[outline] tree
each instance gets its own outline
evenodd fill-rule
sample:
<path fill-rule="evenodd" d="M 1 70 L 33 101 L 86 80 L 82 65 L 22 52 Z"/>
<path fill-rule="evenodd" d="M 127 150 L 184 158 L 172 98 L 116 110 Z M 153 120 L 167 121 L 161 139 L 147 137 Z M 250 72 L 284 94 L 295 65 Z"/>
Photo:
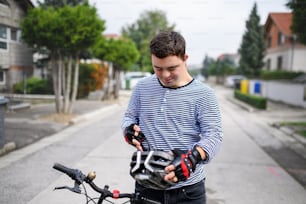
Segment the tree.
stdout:
<path fill-rule="evenodd" d="M 109 77 L 108 84 L 105 85 L 104 90 L 105 90 L 104 95 L 105 100 L 110 97 L 111 80 L 115 81 L 114 88 L 114 94 L 115 98 L 118 98 L 120 85 L 120 72 L 128 70 L 135 63 L 136 63 L 139 58 L 139 53 L 135 44 L 131 39 L 122 37 L 118 39 L 109 39 L 101 38 L 99 42 L 95 45 L 94 50 L 94 55 L 100 59 L 104 60 L 109 62 Z"/>
<path fill-rule="evenodd" d="M 304 0 L 289 0 L 287 4 L 286 4 L 291 10 L 292 8 L 292 14 L 293 16 L 291 29 L 297 36 L 298 41 L 305 45 L 306 45 L 306 28 L 305 24 L 306 20 L 306 1 Z"/>
<path fill-rule="evenodd" d="M 122 29 L 122 35 L 128 37 L 134 41 L 140 54 L 140 59 L 139 57 L 138 63 L 140 70 L 145 71 L 153 71 L 151 64 L 151 58 L 149 50 L 149 45 L 150 41 L 155 35 L 161 31 L 170 30 L 174 30 L 175 25 L 169 25 L 166 15 L 163 11 L 159 10 L 153 11 L 146 11 L 140 15 L 140 18 L 134 23 Z"/>
<path fill-rule="evenodd" d="M 205 58 L 204 58 L 201 70 L 201 75 L 204 76 L 206 77 L 204 78 L 208 78 L 209 76 L 209 68 L 212 63 L 214 63 L 214 59 L 209 57 L 208 55 L 205 55 Z"/>
<path fill-rule="evenodd" d="M 234 64 L 231 60 L 227 58 L 214 60 L 215 59 L 209 58 L 209 63 L 206 68 L 208 70 L 206 71 L 208 75 L 212 75 L 216 76 L 216 83 L 223 84 L 224 80 L 224 78 L 227 76 L 225 75 L 233 74 L 234 73 L 236 68 L 235 68 Z"/>
<path fill-rule="evenodd" d="M 260 76 L 260 71 L 264 64 L 263 60 L 265 47 L 264 43 L 264 39 L 263 28 L 260 24 L 260 18 L 257 13 L 257 6 L 255 2 L 250 15 L 249 18 L 246 22 L 246 30 L 243 36 L 241 45 L 239 51 L 241 57 L 239 63 L 239 70 L 241 73 L 251 77 L 255 76 L 256 77 Z"/>
<path fill-rule="evenodd" d="M 94 44 L 101 35 L 101 34 L 104 29 L 104 21 L 98 18 L 96 9 L 85 2 L 85 4 L 79 5 L 73 7 L 69 6 L 64 6 L 56 9 L 53 7 L 41 8 L 35 8 L 29 11 L 28 16 L 21 22 L 22 37 L 30 46 L 49 49 L 50 53 L 53 83 L 53 87 L 56 99 L 56 112 L 68 114 L 72 112 L 72 108 L 77 96 L 78 79 L 79 71 L 79 56 L 81 52 L 87 49 Z"/>

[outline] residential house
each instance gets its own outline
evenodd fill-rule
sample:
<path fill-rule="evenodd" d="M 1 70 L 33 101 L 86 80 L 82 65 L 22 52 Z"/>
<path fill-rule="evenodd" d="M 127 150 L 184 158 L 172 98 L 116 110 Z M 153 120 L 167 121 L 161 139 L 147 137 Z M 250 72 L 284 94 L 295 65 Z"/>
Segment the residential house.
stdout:
<path fill-rule="evenodd" d="M 233 66 L 238 67 L 239 65 L 240 55 L 237 53 L 234 54 L 230 53 L 224 53 L 217 57 L 218 60 L 226 61 L 233 65 Z"/>
<path fill-rule="evenodd" d="M 28 8 L 33 8 L 34 6 L 30 0 L 0 0 L 0 91 L 10 93 L 14 84 L 21 81 L 27 77 L 32 75 L 33 71 L 33 54 L 31 49 L 26 44 L 22 42 L 21 37 L 21 33 L 20 26 L 21 20 L 26 16 Z"/>
<path fill-rule="evenodd" d="M 265 62 L 265 68 L 269 70 L 278 70 L 301 71 L 306 71 L 306 62 L 305 58 L 306 54 L 306 46 L 302 45 L 297 41 L 296 36 L 291 30 L 292 20 L 292 13 L 285 13 L 270 13 L 268 16 L 264 26 L 264 32 L 266 47 L 266 52 L 264 60 Z"/>

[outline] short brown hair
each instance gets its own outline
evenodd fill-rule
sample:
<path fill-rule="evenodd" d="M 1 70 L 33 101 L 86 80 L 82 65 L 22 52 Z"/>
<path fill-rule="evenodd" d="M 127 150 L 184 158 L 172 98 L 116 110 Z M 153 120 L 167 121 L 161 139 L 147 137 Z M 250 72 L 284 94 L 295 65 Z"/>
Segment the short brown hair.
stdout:
<path fill-rule="evenodd" d="M 152 54 L 159 58 L 164 58 L 168 56 L 177 56 L 181 58 L 182 59 L 184 59 L 185 53 L 185 40 L 182 35 L 177 32 L 173 31 L 164 31 L 159 33 L 151 40 L 150 44 L 150 48 L 151 54 Z"/>

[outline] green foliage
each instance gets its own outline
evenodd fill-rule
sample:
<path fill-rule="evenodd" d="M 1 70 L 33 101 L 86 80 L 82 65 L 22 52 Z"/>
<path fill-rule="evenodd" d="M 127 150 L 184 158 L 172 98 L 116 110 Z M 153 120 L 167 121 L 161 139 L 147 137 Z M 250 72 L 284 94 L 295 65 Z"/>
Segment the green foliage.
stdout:
<path fill-rule="evenodd" d="M 267 99 L 263 97 L 249 94 L 242 93 L 241 91 L 237 90 L 235 90 L 234 93 L 234 97 L 256 108 L 261 109 L 266 109 L 267 105 Z"/>
<path fill-rule="evenodd" d="M 78 93 L 78 98 L 82 98 L 87 97 L 90 91 L 94 91 L 97 83 L 91 76 L 92 73 L 96 71 L 96 70 L 92 64 L 80 64 L 79 80 Z"/>
<path fill-rule="evenodd" d="M 304 121 L 289 121 L 285 122 L 281 122 L 280 121 L 279 126 L 284 126 L 292 129 L 296 133 L 306 138 L 306 122 Z"/>
<path fill-rule="evenodd" d="M 297 35 L 298 41 L 305 45 L 306 45 L 306 28 L 305 24 L 306 18 L 306 1 L 304 0 L 289 0 L 287 4 L 288 7 L 292 9 L 292 13 L 293 17 L 292 21 L 292 26 L 291 28 L 296 35 Z"/>
<path fill-rule="evenodd" d="M 304 72 L 297 72 L 282 70 L 269 71 L 267 70 L 262 70 L 260 76 L 261 79 L 268 80 L 290 80 L 295 78 L 299 76 L 300 75 L 304 74 Z"/>
<path fill-rule="evenodd" d="M 264 39 L 263 28 L 260 24 L 260 18 L 257 13 L 257 6 L 255 2 L 252 10 L 248 20 L 246 22 L 246 30 L 243 36 L 241 45 L 239 51 L 241 57 L 239 63 L 239 73 L 251 77 L 258 77 L 262 68 L 264 64 L 263 60 L 265 47 L 264 43 Z"/>
<path fill-rule="evenodd" d="M 236 69 L 233 65 L 226 60 L 219 60 L 212 62 L 208 67 L 208 75 L 220 76 L 229 75 L 235 73 Z"/>
<path fill-rule="evenodd" d="M 97 42 L 105 28 L 104 24 L 105 22 L 99 18 L 96 8 L 90 6 L 87 2 L 75 6 L 51 7 L 44 8 L 40 7 L 29 10 L 27 17 L 21 22 L 22 36 L 23 40 L 29 45 L 35 48 L 47 48 L 50 52 L 51 66 L 53 70 L 54 91 L 56 98 L 56 112 L 71 113 L 72 109 L 72 105 L 76 98 L 78 85 L 79 57 L 82 52 L 86 51 Z M 64 103 L 60 103 L 60 96 L 64 96 Z M 64 82 L 65 83 L 55 83 L 59 81 Z M 72 68 L 72 64 L 74 64 L 74 69 Z M 60 70 L 57 72 L 54 70 Z"/>
<path fill-rule="evenodd" d="M 45 47 L 52 52 L 59 49 L 62 53 L 77 53 L 90 47 L 96 42 L 105 28 L 104 25 L 105 22 L 98 17 L 96 9 L 86 4 L 78 5 L 74 7 L 68 6 L 61 7 L 57 9 L 53 7 L 48 7 L 45 9 L 38 7 L 30 10 L 27 17 L 21 22 L 22 37 L 28 44 L 34 47 L 41 48 Z"/>
<path fill-rule="evenodd" d="M 60 20 L 57 13 L 55 12 L 54 8 L 50 8 L 44 11 L 42 8 L 34 8 L 28 12 L 27 17 L 23 20 L 21 24 L 22 36 L 23 40 L 33 47 L 39 47 L 37 48 L 46 47 L 51 50 L 63 43 L 56 39 L 61 35 L 54 35 L 54 33 L 61 33 L 60 26 Z"/>
<path fill-rule="evenodd" d="M 166 15 L 163 11 L 159 10 L 153 11 L 146 11 L 140 15 L 140 18 L 134 23 L 122 29 L 122 35 L 128 37 L 134 41 L 140 54 L 140 57 L 138 61 L 139 66 L 142 71 L 148 71 L 152 72 L 151 59 L 149 48 L 149 44 L 151 40 L 158 32 L 166 30 L 174 30 L 175 25 L 169 25 Z"/>
<path fill-rule="evenodd" d="M 135 63 L 136 63 L 139 58 L 139 53 L 134 42 L 131 40 L 127 38 L 116 39 L 105 39 L 101 38 L 99 42 L 97 43 L 93 49 L 94 51 L 95 56 L 99 58 L 104 60 L 113 62 L 118 65 L 121 69 L 128 70 Z"/>
<path fill-rule="evenodd" d="M 211 65 L 212 64 L 216 61 L 215 60 L 207 55 L 205 55 L 205 58 L 204 58 L 201 70 L 201 75 L 204 76 L 206 77 L 204 78 L 208 78 L 210 73 L 209 74 L 209 69 Z"/>
<path fill-rule="evenodd" d="M 32 78 L 27 79 L 25 83 L 22 81 L 18 83 L 15 84 L 13 88 L 14 88 L 14 93 L 20 93 L 20 94 L 24 93 L 24 85 L 26 88 L 26 94 L 53 94 L 52 89 L 51 81 L 50 80 L 46 80 L 34 77 L 30 77 Z"/>

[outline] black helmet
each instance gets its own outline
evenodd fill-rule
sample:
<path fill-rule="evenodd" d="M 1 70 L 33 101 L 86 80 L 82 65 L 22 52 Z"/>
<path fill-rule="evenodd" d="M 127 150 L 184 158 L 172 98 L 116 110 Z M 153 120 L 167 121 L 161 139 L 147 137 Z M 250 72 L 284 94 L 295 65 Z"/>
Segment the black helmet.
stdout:
<path fill-rule="evenodd" d="M 159 190 L 163 190 L 170 187 L 175 183 L 164 181 L 164 177 L 166 173 L 164 169 L 166 166 L 170 165 L 174 158 L 174 156 L 168 152 L 162 151 L 146 151 L 142 152 L 138 151 L 133 153 L 132 158 L 130 165 L 131 169 L 130 170 L 130 175 L 140 184 L 147 187 Z"/>

